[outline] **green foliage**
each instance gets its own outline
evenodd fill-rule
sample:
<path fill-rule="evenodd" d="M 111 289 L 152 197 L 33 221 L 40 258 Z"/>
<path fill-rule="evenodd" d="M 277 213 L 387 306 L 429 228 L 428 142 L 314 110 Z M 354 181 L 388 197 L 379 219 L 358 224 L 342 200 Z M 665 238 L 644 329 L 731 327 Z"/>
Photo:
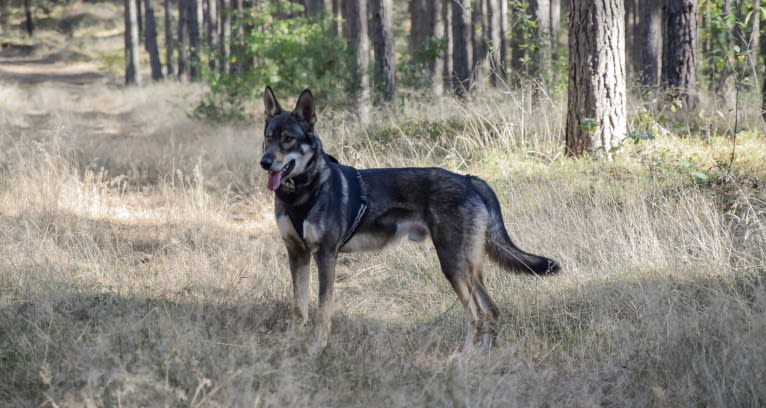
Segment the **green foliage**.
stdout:
<path fill-rule="evenodd" d="M 525 1 L 517 1 L 513 3 L 514 26 L 513 35 L 518 37 L 515 43 L 520 49 L 525 51 L 518 63 L 525 67 L 525 71 L 529 71 L 529 66 L 533 61 L 531 56 L 543 45 L 536 41 L 534 33 L 537 29 L 538 25 L 538 20 L 529 13 L 529 2 Z"/>
<path fill-rule="evenodd" d="M 434 79 L 441 74 L 437 72 L 432 74 L 429 70 L 433 68 L 435 60 L 442 58 L 448 47 L 449 39 L 447 35 L 439 37 L 430 37 L 426 39 L 424 43 L 412 51 L 412 56 L 411 60 L 403 64 L 399 64 L 399 72 L 402 76 L 402 82 L 406 85 L 416 87 L 424 87 L 429 86 Z"/>
<path fill-rule="evenodd" d="M 751 35 L 753 18 L 765 19 L 766 11 L 766 0 L 761 0 L 760 11 L 759 15 L 754 15 L 754 8 L 752 2 L 743 2 L 734 6 L 727 12 L 724 7 L 724 0 L 701 0 L 700 8 L 704 21 L 700 31 L 702 47 L 702 75 L 708 79 L 708 85 L 713 87 L 720 82 L 722 78 L 736 74 L 737 81 L 746 85 L 752 81 L 753 67 L 757 62 L 752 60 Z"/>
<path fill-rule="evenodd" d="M 552 38 L 550 33 L 541 29 L 539 20 L 531 13 L 529 1 L 512 1 L 513 16 L 511 37 L 516 37 L 512 44 L 520 50 L 520 56 L 517 62 L 521 68 L 521 72 L 512 72 L 513 75 L 530 76 L 541 81 L 544 88 L 555 92 L 566 91 L 567 84 L 568 58 L 567 54 L 568 49 L 559 45 L 556 38 Z"/>
<path fill-rule="evenodd" d="M 197 108 L 196 115 L 221 119 L 243 118 L 243 104 L 260 93 L 267 84 L 279 90 L 281 94 L 294 95 L 309 87 L 321 98 L 339 101 L 348 78 L 348 59 L 344 42 L 332 28 L 332 19 L 327 16 L 303 18 L 303 6 L 284 0 L 275 3 L 258 3 L 237 21 L 245 30 L 244 38 L 231 38 L 231 65 L 239 67 L 239 72 L 231 74 L 210 71 L 206 74 L 210 87 L 210 92 Z"/>
<path fill-rule="evenodd" d="M 628 136 L 634 143 L 638 143 L 642 141 L 651 141 L 656 139 L 655 134 L 655 128 L 656 124 L 654 119 L 650 113 L 645 111 L 639 111 L 635 116 L 630 130 Z"/>
<path fill-rule="evenodd" d="M 599 123 L 598 125 L 598 120 L 593 118 L 583 117 L 580 122 L 579 126 L 582 131 L 589 133 L 593 133 L 598 129 Z"/>

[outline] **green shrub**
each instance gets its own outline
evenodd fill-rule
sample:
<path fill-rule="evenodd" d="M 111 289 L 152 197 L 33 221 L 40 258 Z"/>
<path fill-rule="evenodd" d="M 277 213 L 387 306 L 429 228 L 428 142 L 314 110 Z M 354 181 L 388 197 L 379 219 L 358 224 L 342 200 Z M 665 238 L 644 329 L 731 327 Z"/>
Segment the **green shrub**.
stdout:
<path fill-rule="evenodd" d="M 196 110 L 197 115 L 219 119 L 234 119 L 243 117 L 243 105 L 248 99 L 259 96 L 265 86 L 270 85 L 281 95 L 296 95 L 304 89 L 309 87 L 319 97 L 337 103 L 343 100 L 342 96 L 348 79 L 348 60 L 345 43 L 336 33 L 331 16 L 303 17 L 303 6 L 284 1 L 273 4 L 258 3 L 237 21 L 246 28 L 244 38 L 232 38 L 231 45 L 232 54 L 230 64 L 239 67 L 239 73 L 230 74 L 213 71 L 207 73 L 210 91 Z"/>

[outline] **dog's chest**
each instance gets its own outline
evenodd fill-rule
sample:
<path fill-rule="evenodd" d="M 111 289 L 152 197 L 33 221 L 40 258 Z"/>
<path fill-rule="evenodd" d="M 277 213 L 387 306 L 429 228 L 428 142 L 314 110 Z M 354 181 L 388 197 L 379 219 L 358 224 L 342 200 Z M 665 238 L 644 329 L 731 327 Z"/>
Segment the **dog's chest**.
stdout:
<path fill-rule="evenodd" d="M 305 219 L 302 224 L 303 236 L 300 236 L 294 227 L 293 223 L 287 215 L 282 215 L 277 217 L 277 223 L 280 234 L 283 240 L 288 247 L 301 248 L 306 248 L 312 253 L 316 251 L 325 238 L 324 226 L 320 224 L 312 223 Z"/>
<path fill-rule="evenodd" d="M 295 229 L 290 219 L 287 215 L 281 215 L 276 218 L 278 228 L 281 236 L 286 245 L 296 247 L 303 247 L 303 239 L 299 235 Z"/>

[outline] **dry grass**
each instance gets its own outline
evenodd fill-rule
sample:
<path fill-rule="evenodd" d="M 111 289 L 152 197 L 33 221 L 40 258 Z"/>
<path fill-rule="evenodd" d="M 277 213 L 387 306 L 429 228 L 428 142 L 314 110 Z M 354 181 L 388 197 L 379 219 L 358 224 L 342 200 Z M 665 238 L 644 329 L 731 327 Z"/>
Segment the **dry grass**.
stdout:
<path fill-rule="evenodd" d="M 540 108 L 509 106 L 489 97 L 464 108 L 447 98 L 377 113 L 376 127 L 362 131 L 341 112 L 322 111 L 319 128 L 328 149 L 354 165 L 438 165 L 483 176 L 497 189 L 511 234 L 522 247 L 554 257 L 565 267 L 561 276 L 542 279 L 507 274 L 488 264 L 488 287 L 502 309 L 500 344 L 489 353 L 456 357 L 463 330 L 462 314 L 429 246 L 406 244 L 380 253 L 344 256 L 339 264 L 338 307 L 329 346 L 317 357 L 307 357 L 302 338 L 286 330 L 291 301 L 286 256 L 272 219 L 272 202 L 257 164 L 260 126 L 211 125 L 188 119 L 184 102 L 195 98 L 171 84 L 141 90 L 36 88 L 32 91 L 3 85 L 0 192 L 0 399 L 13 406 L 266 406 L 408 406 L 659 405 L 753 406 L 766 404 L 766 291 L 763 281 L 766 265 L 766 199 L 764 191 L 766 145 L 762 135 L 742 134 L 734 173 L 715 172 L 728 158 L 731 142 L 716 137 L 711 144 L 668 137 L 622 149 L 613 163 L 589 160 L 570 161 L 557 156 L 563 113 L 558 100 Z M 715 179 L 701 182 L 694 175 L 702 170 Z"/>

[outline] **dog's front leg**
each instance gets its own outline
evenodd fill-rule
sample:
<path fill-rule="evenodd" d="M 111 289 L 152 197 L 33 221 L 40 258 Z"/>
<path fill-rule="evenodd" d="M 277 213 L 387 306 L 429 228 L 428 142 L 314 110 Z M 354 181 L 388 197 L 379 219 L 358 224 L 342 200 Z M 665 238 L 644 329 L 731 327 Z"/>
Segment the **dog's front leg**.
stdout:
<path fill-rule="evenodd" d="M 310 283 L 310 252 L 302 249 L 288 249 L 288 253 L 289 263 L 292 279 L 294 299 L 295 327 L 300 330 L 304 328 L 308 320 L 308 307 Z"/>
<path fill-rule="evenodd" d="M 323 348 L 326 346 L 331 327 L 331 319 L 333 311 L 333 301 L 335 272 L 335 268 L 337 257 L 337 251 L 331 248 L 320 247 L 320 249 L 314 253 L 315 261 L 317 265 L 319 277 L 319 303 L 316 322 L 316 341 L 315 345 L 319 348 Z"/>

